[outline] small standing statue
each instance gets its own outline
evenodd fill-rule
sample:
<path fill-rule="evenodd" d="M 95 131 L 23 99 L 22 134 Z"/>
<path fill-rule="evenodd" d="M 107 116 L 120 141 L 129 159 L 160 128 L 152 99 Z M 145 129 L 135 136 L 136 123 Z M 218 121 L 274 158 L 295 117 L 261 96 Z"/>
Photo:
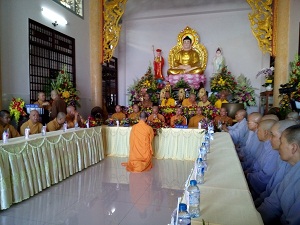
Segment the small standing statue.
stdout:
<path fill-rule="evenodd" d="M 217 48 L 216 53 L 213 59 L 213 73 L 221 73 L 222 70 L 225 66 L 225 58 L 223 56 L 220 48 Z"/>
<path fill-rule="evenodd" d="M 162 73 L 162 69 L 164 65 L 164 59 L 161 55 L 161 51 L 163 50 L 160 49 L 156 49 L 156 56 L 154 58 L 154 63 L 153 61 L 154 67 L 154 76 L 156 80 L 160 83 L 164 80 L 164 77 Z"/>
<path fill-rule="evenodd" d="M 178 99 L 179 101 L 183 101 L 185 98 L 185 91 L 182 87 L 178 92 Z"/>

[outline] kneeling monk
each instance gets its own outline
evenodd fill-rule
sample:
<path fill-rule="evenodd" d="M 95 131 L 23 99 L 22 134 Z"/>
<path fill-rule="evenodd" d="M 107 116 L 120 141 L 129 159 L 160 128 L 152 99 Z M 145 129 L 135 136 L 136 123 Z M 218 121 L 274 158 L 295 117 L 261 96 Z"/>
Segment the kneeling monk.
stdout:
<path fill-rule="evenodd" d="M 152 156 L 153 152 L 152 147 L 152 141 L 154 137 L 154 133 L 152 128 L 146 124 L 146 118 L 147 120 L 146 113 L 141 111 L 139 123 L 133 126 L 130 135 L 130 146 L 129 159 L 127 163 L 122 163 L 123 166 L 126 166 L 126 170 L 130 172 L 138 172 L 147 171 L 151 169 L 152 167 Z"/>

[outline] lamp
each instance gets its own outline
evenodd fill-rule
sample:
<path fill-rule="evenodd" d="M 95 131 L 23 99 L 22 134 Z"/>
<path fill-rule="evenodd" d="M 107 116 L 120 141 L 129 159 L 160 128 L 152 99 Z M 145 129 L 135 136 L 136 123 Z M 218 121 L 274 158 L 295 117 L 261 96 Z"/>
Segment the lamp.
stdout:
<path fill-rule="evenodd" d="M 52 21 L 55 21 L 52 23 L 55 28 L 58 24 L 60 24 L 66 25 L 68 23 L 67 20 L 58 14 L 44 7 L 42 7 L 42 14 L 47 18 Z"/>

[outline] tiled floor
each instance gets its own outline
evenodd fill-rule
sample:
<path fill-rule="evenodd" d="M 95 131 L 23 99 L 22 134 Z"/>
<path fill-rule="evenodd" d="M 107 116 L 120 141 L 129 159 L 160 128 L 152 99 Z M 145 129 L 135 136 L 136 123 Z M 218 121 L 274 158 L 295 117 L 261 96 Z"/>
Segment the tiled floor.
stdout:
<path fill-rule="evenodd" d="M 49 188 L 25 201 L 14 205 L 8 209 L 0 212 L 0 225 L 119 225 L 165 225 L 169 223 L 172 212 L 176 206 L 177 201 L 177 197 L 182 196 L 184 184 L 190 172 L 193 165 L 193 161 L 161 160 L 153 159 L 154 166 L 151 171 L 140 173 L 128 173 L 120 164 L 128 159 L 126 158 L 107 157 L 103 161 L 76 174 L 70 177 L 64 181 Z"/>

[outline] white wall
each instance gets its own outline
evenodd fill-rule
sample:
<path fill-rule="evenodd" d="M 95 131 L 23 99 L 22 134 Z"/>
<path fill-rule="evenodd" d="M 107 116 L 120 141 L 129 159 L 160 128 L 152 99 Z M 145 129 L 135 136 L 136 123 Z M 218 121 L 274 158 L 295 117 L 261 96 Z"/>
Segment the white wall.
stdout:
<path fill-rule="evenodd" d="M 299 44 L 299 34 L 300 12 L 300 1 L 298 0 L 291 0 L 290 3 L 290 24 L 289 43 L 289 62 L 293 61 L 296 54 L 298 54 Z"/>
<path fill-rule="evenodd" d="M 0 0 L 0 27 L 1 41 L 0 39 L 1 59 L 2 87 L 3 101 L 3 108 L 7 108 L 12 97 L 20 97 L 29 103 L 29 75 L 28 22 L 28 18 L 32 19 L 40 23 L 74 38 L 75 38 L 76 60 L 76 70 L 77 88 L 80 92 L 81 102 L 82 107 L 78 110 L 86 116 L 91 108 L 91 103 L 90 82 L 87 82 L 87 78 L 89 79 L 90 62 L 89 61 L 89 11 L 88 1 L 85 1 L 84 14 L 84 20 L 53 1 L 51 0 Z M 54 27 L 49 20 L 42 15 L 41 11 L 41 7 L 46 7 L 65 17 L 68 22 L 67 26 L 59 25 Z"/>
<path fill-rule="evenodd" d="M 146 5 L 144 8 L 139 8 L 138 13 L 133 13 L 134 9 L 133 1 L 136 7 L 141 7 L 138 2 L 133 0 L 128 2 L 130 15 L 124 16 L 123 28 L 119 46 L 119 103 L 128 105 L 126 93 L 128 86 L 132 84 L 134 79 L 140 78 L 146 72 L 147 68 L 153 59 L 152 45 L 163 50 L 162 54 L 166 62 L 168 58 L 168 52 L 176 43 L 178 33 L 188 25 L 199 33 L 200 37 L 200 42 L 208 49 L 208 58 L 207 67 L 205 74 L 208 80 L 212 73 L 212 59 L 218 46 L 222 48 L 228 69 L 236 76 L 243 74 L 250 78 L 253 86 L 259 89 L 261 89 L 261 80 L 254 77 L 260 69 L 269 66 L 269 54 L 263 55 L 258 47 L 257 41 L 252 34 L 248 18 L 250 8 L 246 1 L 226 1 L 230 3 L 215 5 L 217 4 L 197 5 L 191 8 L 153 10 L 147 10 L 147 8 L 155 7 Z M 169 65 L 165 62 L 164 71 L 165 76 Z M 151 3 L 156 2 L 162 2 L 157 0 L 152 0 Z M 209 81 L 205 87 L 209 90 Z M 261 91 L 257 90 L 257 95 Z M 254 107 L 252 111 L 258 109 Z"/>

